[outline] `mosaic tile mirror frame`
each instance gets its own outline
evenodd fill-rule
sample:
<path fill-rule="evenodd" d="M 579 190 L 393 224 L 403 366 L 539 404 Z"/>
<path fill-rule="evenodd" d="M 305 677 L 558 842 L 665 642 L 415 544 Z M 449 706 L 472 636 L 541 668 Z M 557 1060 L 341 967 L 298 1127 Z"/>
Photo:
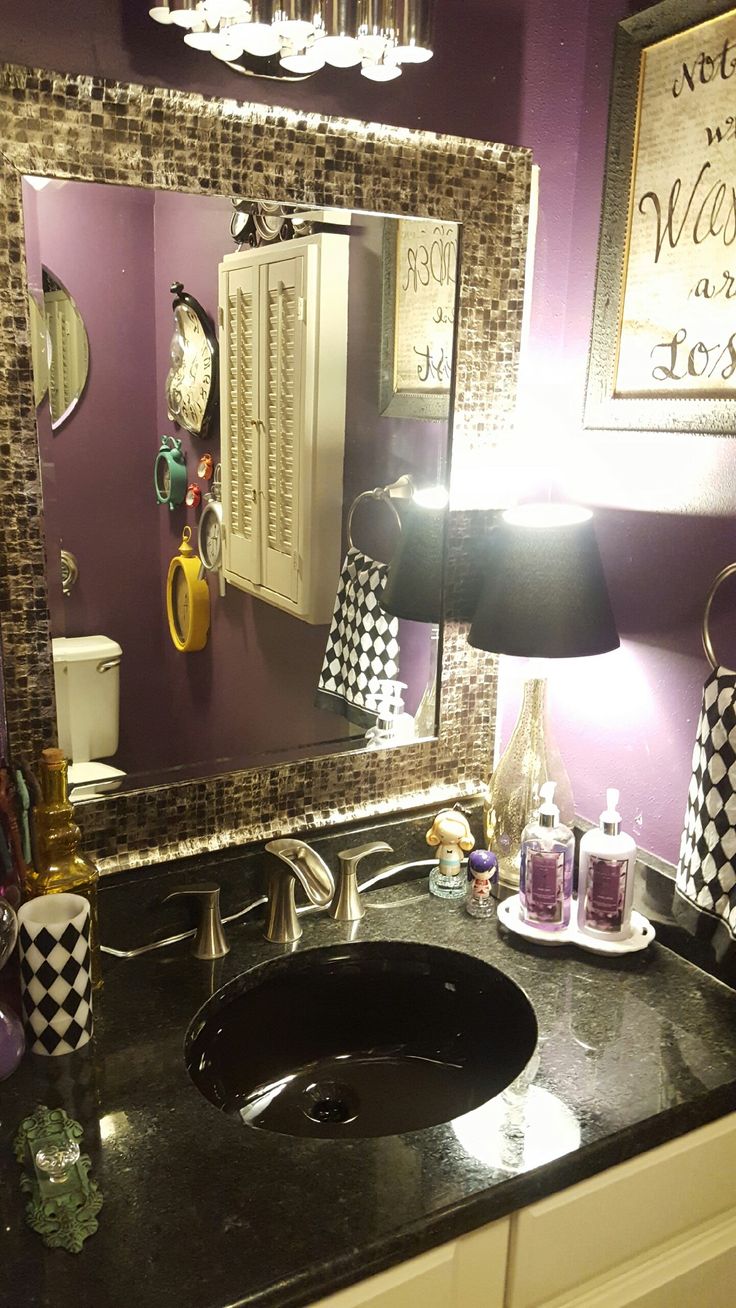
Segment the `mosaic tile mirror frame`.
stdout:
<path fill-rule="evenodd" d="M 531 157 L 523 149 L 188 94 L 6 65 L 0 71 L 0 124 L 2 187 L 0 202 L 0 456 L 6 472 L 3 513 L 0 517 L 2 632 L 8 739 L 12 758 L 32 760 L 57 737 L 43 533 L 43 512 L 27 309 L 21 178 L 22 173 L 221 195 L 237 194 L 450 220 L 463 224 L 449 551 L 451 565 L 469 552 L 468 484 L 482 492 L 484 455 L 511 428 L 521 327 Z M 464 623 L 450 620 L 444 625 L 439 738 L 394 749 L 348 752 L 100 798 L 79 807 L 87 847 L 107 872 L 343 820 L 476 794 L 492 755 L 496 672 L 494 658 L 469 649 Z M 447 603 L 452 614 L 455 568 L 448 567 Z"/>

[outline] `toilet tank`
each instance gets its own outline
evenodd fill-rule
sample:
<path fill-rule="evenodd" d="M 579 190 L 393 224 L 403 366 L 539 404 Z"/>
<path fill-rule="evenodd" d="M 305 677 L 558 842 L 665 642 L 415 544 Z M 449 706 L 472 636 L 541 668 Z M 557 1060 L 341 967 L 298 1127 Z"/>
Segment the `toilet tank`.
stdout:
<path fill-rule="evenodd" d="M 110 757 L 117 752 L 119 737 L 119 666 L 122 650 L 117 642 L 105 636 L 87 636 L 72 638 L 53 638 L 52 646 L 59 740 L 59 746 L 74 763 Z"/>

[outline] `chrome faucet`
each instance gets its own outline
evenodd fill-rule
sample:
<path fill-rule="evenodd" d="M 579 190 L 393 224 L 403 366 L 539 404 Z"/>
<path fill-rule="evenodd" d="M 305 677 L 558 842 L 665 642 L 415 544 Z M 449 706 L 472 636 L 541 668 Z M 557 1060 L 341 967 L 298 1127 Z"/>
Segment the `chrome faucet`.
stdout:
<path fill-rule="evenodd" d="M 357 868 L 360 861 L 368 855 L 379 852 L 393 852 L 392 847 L 384 841 L 378 840 L 338 853 L 339 867 L 338 888 L 329 911 L 331 917 L 338 921 L 351 922 L 360 920 L 365 915 L 365 909 L 361 901 L 357 877 Z"/>
<path fill-rule="evenodd" d="M 274 865 L 269 869 L 267 896 L 267 916 L 265 938 L 272 943 L 292 943 L 301 937 L 302 931 L 297 918 L 294 898 L 295 884 L 298 878 L 312 904 L 318 907 L 325 907 L 334 896 L 335 886 L 331 872 L 319 854 L 303 841 L 291 838 L 281 838 L 266 844 L 265 849 L 281 861 L 282 866 Z"/>

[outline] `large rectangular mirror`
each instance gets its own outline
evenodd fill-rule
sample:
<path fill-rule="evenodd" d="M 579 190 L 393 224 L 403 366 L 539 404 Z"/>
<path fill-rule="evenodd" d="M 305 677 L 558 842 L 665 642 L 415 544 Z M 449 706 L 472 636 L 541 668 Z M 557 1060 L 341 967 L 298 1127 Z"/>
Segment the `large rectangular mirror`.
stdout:
<path fill-rule="evenodd" d="M 11 758 L 32 761 L 57 734 L 57 687 L 80 650 L 53 662 L 52 642 L 104 635 L 107 641 L 89 662 L 97 682 L 120 680 L 120 724 L 115 751 L 87 750 L 116 772 L 79 806 L 87 847 L 105 871 L 475 793 L 493 749 L 494 660 L 467 647 L 460 603 L 474 538 L 467 509 L 487 502 L 489 454 L 512 429 L 521 327 L 531 159 L 524 149 L 5 65 L 0 71 L 0 290 L 0 445 L 9 483 L 0 528 L 0 588 L 5 700 Z M 450 413 L 453 445 L 444 624 L 439 644 L 441 699 L 434 733 L 408 736 L 396 748 L 366 748 L 366 725 L 315 704 L 328 640 L 324 589 L 337 588 L 352 502 L 366 489 L 447 484 Z M 298 325 L 329 365 L 331 379 L 319 407 L 313 369 L 294 363 L 291 399 L 310 395 L 334 472 L 327 478 L 319 453 L 303 479 L 289 447 L 290 412 L 279 412 L 279 443 L 264 441 L 262 407 L 252 413 L 250 445 L 244 423 L 232 419 L 250 389 L 268 409 L 274 358 L 288 376 L 292 336 Z M 210 480 L 198 469 L 203 455 L 219 456 L 227 560 L 203 579 L 210 607 L 207 624 L 183 558 L 169 587 L 173 621 L 164 620 L 162 592 L 189 525 L 193 549 Z M 194 365 L 190 342 L 172 342 L 175 308 L 197 311 L 193 299 L 212 321 L 220 347 L 219 424 L 202 437 L 186 432 L 208 416 L 206 363 Z M 416 718 L 433 661 L 432 623 L 400 617 L 400 680 L 407 680 L 405 711 Z M 229 235 L 233 197 L 271 207 L 288 206 L 288 241 L 239 250 Z M 347 276 L 322 277 L 321 295 L 344 312 L 348 334 L 315 336 L 314 298 L 302 289 L 322 270 L 322 252 L 300 255 L 299 241 L 347 251 Z M 394 545 L 391 505 L 360 500 L 353 521 L 356 547 L 387 559 Z M 309 547 L 329 563 L 307 572 L 299 524 L 317 517 Z M 182 492 L 178 439 L 197 505 L 168 507 L 163 501 Z M 84 233 L 84 266 L 67 264 L 64 249 Z M 250 348 L 273 327 L 281 342 L 279 354 Z M 430 313 L 441 332 L 430 340 L 414 336 Z M 147 756 L 135 753 L 136 726 L 146 717 Z M 227 504 L 235 516 L 239 548 L 227 541 Z M 194 254 L 207 247 L 217 290 Z M 79 205 L 74 225 L 60 219 L 66 205 Z M 431 271 L 434 257 L 443 296 L 435 300 Z M 123 317 L 126 301 L 138 309 L 138 320 Z M 236 712 L 249 730 L 232 730 Z M 182 282 L 176 307 L 169 288 Z"/>
<path fill-rule="evenodd" d="M 45 544 L 59 740 L 71 759 L 70 778 L 77 799 L 339 751 L 397 745 L 434 735 L 440 607 L 416 622 L 383 611 L 382 590 L 404 517 L 447 485 L 458 238 L 456 223 L 333 209 L 315 209 L 28 175 L 22 179 L 26 261 L 34 337 L 34 381 L 43 487 Z"/>

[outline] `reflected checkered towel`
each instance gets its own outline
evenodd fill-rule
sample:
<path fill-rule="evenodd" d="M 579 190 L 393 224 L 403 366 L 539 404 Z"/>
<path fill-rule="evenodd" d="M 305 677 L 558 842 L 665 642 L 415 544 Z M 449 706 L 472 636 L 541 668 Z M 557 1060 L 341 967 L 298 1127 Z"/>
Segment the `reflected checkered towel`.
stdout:
<path fill-rule="evenodd" d="M 315 699 L 316 706 L 341 714 L 356 725 L 367 728 L 375 724 L 377 713 L 366 705 L 380 680 L 397 678 L 399 656 L 398 619 L 389 615 L 381 608 L 380 601 L 389 567 L 350 547 L 343 564 L 325 654 Z"/>

